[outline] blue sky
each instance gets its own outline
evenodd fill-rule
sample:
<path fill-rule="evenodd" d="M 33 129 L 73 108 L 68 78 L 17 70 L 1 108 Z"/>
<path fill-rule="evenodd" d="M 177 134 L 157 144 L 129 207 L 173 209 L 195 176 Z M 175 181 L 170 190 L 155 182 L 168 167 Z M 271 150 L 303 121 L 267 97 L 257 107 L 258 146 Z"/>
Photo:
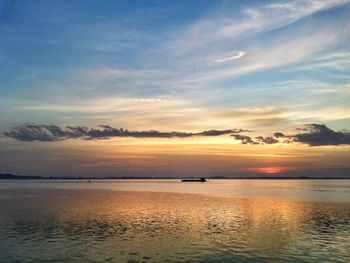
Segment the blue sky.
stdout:
<path fill-rule="evenodd" d="M 139 130 L 155 130 L 197 132 L 202 130 L 243 128 L 267 135 L 277 131 L 290 132 L 307 123 L 322 123 L 335 130 L 350 129 L 350 1 L 344 0 L 248 1 L 21 1 L 1 0 L 0 8 L 0 133 L 5 132 L 15 126 L 27 124 L 51 124 L 63 127 L 67 125 L 94 127 L 102 124 Z M 12 145 L 10 139 L 2 136 L 0 142 Z"/>

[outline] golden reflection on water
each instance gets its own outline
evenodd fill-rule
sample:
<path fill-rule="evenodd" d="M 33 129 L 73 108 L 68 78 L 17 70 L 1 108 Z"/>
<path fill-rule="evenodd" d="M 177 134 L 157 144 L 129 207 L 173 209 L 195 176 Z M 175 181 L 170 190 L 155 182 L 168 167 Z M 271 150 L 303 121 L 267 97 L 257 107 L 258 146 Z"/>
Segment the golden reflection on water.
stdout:
<path fill-rule="evenodd" d="M 350 207 L 348 203 L 336 203 L 304 202 L 273 198 L 256 199 L 213 197 L 196 194 L 163 193 L 159 192 L 126 192 L 106 190 L 50 190 L 46 189 L 36 190 L 2 190 L 1 195 L 7 197 L 0 199 L 0 248 L 3 252 L 0 256 L 1 262 L 107 262 L 268 262 L 310 262 L 314 261 L 323 262 L 335 261 L 342 262 L 349 262 L 350 240 Z"/>

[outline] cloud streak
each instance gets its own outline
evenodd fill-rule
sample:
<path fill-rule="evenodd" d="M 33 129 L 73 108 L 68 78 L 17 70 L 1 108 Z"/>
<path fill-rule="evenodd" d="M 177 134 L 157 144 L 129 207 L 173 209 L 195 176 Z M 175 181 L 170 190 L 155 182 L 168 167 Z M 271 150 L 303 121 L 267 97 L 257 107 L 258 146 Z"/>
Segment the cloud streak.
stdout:
<path fill-rule="evenodd" d="M 83 139 L 87 140 L 96 139 L 107 139 L 115 137 L 153 138 L 183 138 L 199 136 L 210 137 L 215 136 L 228 135 L 232 136 L 235 140 L 241 141 L 241 144 L 252 145 L 263 145 L 301 143 L 310 146 L 329 146 L 350 145 L 350 131 L 335 131 L 322 124 L 308 124 L 303 128 L 298 128 L 295 130 L 303 132 L 292 135 L 287 135 L 280 132 L 276 132 L 271 136 L 249 136 L 241 133 L 250 132 L 250 130 L 240 129 L 232 129 L 220 130 L 216 129 L 197 132 L 181 132 L 177 131 L 165 132 L 156 130 L 140 131 L 131 131 L 127 129 L 120 128 L 116 128 L 106 125 L 100 125 L 98 129 L 78 126 L 67 126 L 64 128 L 55 125 L 33 124 L 28 124 L 20 126 L 14 127 L 8 131 L 4 132 L 5 136 L 21 141 L 44 141 L 48 142 L 65 140 L 70 139 Z"/>
<path fill-rule="evenodd" d="M 296 0 L 285 3 L 276 2 L 278 3 L 263 4 L 256 7 L 247 7 L 242 9 L 239 16 L 235 16 L 230 12 L 225 14 L 222 10 L 217 14 L 211 17 L 200 20 L 192 25 L 179 36 L 177 34 L 174 49 L 178 52 L 189 52 L 202 47 L 207 47 L 212 44 L 230 40 L 234 41 L 244 36 L 246 37 L 255 34 L 262 33 L 281 28 L 294 23 L 318 12 L 349 3 L 349 0 L 327 0 L 323 1 L 307 0 Z"/>
<path fill-rule="evenodd" d="M 217 136 L 245 132 L 250 132 L 247 130 L 239 129 L 217 130 L 208 130 L 195 133 L 189 132 L 181 132 L 175 131 L 167 132 L 163 132 L 155 130 L 143 131 L 129 131 L 128 129 L 116 128 L 106 125 L 101 125 L 99 129 L 90 128 L 78 126 L 67 126 L 64 128 L 55 125 L 33 124 L 28 124 L 20 126 L 14 127 L 9 131 L 3 133 L 5 136 L 13 138 L 19 141 L 44 141 L 48 142 L 53 141 L 59 141 L 69 139 L 77 139 L 79 138 L 88 140 L 93 139 L 108 139 L 114 137 L 123 137 L 146 138 L 183 138 L 197 136 Z"/>
<path fill-rule="evenodd" d="M 246 52 L 242 51 L 241 51 L 238 52 L 230 55 L 230 56 L 222 58 L 215 60 L 215 62 L 220 63 L 224 63 L 230 61 L 239 59 L 246 55 Z"/>

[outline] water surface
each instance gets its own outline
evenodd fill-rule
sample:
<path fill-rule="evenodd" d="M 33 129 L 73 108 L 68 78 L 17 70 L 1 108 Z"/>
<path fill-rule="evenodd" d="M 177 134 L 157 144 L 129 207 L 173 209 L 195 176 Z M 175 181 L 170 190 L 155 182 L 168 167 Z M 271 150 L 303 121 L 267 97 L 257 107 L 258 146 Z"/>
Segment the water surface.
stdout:
<path fill-rule="evenodd" d="M 83 181 L 31 181 L 0 181 L 0 262 L 211 262 L 350 262 L 350 180 L 211 180 L 206 183 L 182 183 L 177 180 L 132 180 L 94 181 L 90 183 Z"/>

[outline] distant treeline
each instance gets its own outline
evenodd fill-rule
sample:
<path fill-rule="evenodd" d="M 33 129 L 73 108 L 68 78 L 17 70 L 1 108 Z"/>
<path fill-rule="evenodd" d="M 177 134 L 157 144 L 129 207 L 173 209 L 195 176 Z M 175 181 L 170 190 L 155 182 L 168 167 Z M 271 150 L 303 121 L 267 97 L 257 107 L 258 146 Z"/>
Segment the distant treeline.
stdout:
<path fill-rule="evenodd" d="M 95 180 L 99 180 L 104 179 L 102 180 L 123 179 L 185 179 L 183 178 L 190 179 L 198 179 L 199 177 L 159 177 L 151 177 L 129 176 L 121 176 L 99 177 L 83 177 L 61 176 L 63 177 L 57 176 L 49 176 L 49 177 L 34 175 L 17 175 L 5 173 L 6 174 L 0 173 L 0 180 L 34 180 L 32 179 L 41 180 L 90 180 L 88 179 Z M 288 176 L 253 176 L 237 177 L 215 176 L 205 178 L 208 179 L 310 179 L 350 179 L 350 177 L 344 178 L 346 177 L 316 177 L 300 176 L 296 177 Z"/>
<path fill-rule="evenodd" d="M 6 174 L 0 173 L 0 180 L 26 180 L 30 179 L 47 180 L 80 180 L 97 179 L 95 180 L 102 179 L 153 179 L 177 179 L 173 177 L 150 177 L 124 176 L 120 176 L 100 177 L 86 177 L 78 176 L 80 177 L 66 176 L 48 176 L 28 175 L 17 175 L 5 173 Z"/>
<path fill-rule="evenodd" d="M 9 174 L 5 173 L 7 174 L 0 174 L 0 181 L 1 179 L 4 180 L 8 180 L 25 179 L 43 179 L 43 177 L 41 176 L 24 175 L 17 175 Z"/>

